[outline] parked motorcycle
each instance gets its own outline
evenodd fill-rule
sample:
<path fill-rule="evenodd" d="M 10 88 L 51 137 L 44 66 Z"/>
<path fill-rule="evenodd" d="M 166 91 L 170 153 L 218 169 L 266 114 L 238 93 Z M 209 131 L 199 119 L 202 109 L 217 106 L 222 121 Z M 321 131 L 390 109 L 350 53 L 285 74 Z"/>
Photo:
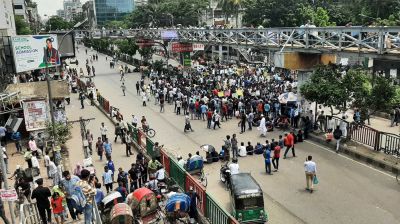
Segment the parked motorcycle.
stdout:
<path fill-rule="evenodd" d="M 228 162 L 223 164 L 222 163 L 220 170 L 220 178 L 221 182 L 225 184 L 227 190 L 228 188 L 229 190 L 230 184 L 230 170 L 228 166 Z"/>

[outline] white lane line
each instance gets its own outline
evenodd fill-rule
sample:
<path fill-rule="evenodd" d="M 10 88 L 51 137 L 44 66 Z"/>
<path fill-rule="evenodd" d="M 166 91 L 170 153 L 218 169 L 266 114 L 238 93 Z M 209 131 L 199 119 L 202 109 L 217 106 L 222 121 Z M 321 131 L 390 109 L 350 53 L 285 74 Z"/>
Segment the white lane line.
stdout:
<path fill-rule="evenodd" d="M 338 154 L 330 149 L 329 149 L 325 147 L 312 142 L 308 140 L 304 140 L 308 143 L 318 147 L 333 154 L 336 154 L 341 157 L 354 162 L 365 167 L 367 167 L 375 171 L 385 175 L 394 179 L 396 179 L 396 177 L 385 172 L 370 166 L 366 164 L 355 160 L 344 155 L 340 154 Z"/>

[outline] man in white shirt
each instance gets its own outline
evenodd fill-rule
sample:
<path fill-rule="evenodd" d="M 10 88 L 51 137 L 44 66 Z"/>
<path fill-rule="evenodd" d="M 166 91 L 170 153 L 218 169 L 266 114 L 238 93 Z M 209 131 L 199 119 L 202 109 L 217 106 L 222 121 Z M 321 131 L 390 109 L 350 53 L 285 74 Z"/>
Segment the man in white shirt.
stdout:
<path fill-rule="evenodd" d="M 156 171 L 155 176 L 159 183 L 160 182 L 164 182 L 165 180 L 165 170 L 163 166 L 160 166 L 159 170 Z"/>
<path fill-rule="evenodd" d="M 230 172 L 231 175 L 238 174 L 239 174 L 239 164 L 236 162 L 238 162 L 237 158 L 233 158 L 232 161 L 232 163 L 228 165 Z"/>
<path fill-rule="evenodd" d="M 107 137 L 107 135 L 108 129 L 105 125 L 103 121 L 101 124 L 100 130 L 102 137 L 102 141 L 104 142 Z"/>
<path fill-rule="evenodd" d="M 309 190 L 311 194 L 313 191 L 313 180 L 316 175 L 316 164 L 313 160 L 312 162 L 312 157 L 313 156 L 309 155 L 304 163 L 305 172 L 306 178 L 306 182 L 307 186 L 306 190 Z"/>
<path fill-rule="evenodd" d="M 239 153 L 238 153 L 240 157 L 246 157 L 247 155 L 246 147 L 244 146 L 244 142 L 241 142 L 241 144 L 239 148 Z"/>

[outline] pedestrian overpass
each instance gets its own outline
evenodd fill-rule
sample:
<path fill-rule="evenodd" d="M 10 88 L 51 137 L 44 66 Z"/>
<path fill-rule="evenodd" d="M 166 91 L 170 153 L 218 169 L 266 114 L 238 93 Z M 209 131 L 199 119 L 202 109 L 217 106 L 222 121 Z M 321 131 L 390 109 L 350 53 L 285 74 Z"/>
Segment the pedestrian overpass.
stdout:
<path fill-rule="evenodd" d="M 130 38 L 156 40 L 166 40 L 180 42 L 187 42 L 202 43 L 214 45 L 224 45 L 240 47 L 256 48 L 282 52 L 295 52 L 314 53 L 318 54 L 325 53 L 332 53 L 332 54 L 344 52 L 362 55 L 374 58 L 378 57 L 383 58 L 397 59 L 400 54 L 400 27 L 319 27 L 315 28 L 295 27 L 293 28 L 271 28 L 255 29 L 251 28 L 235 29 L 142 29 L 97 30 L 84 31 L 92 37 L 97 38 L 107 37 L 112 38 Z"/>

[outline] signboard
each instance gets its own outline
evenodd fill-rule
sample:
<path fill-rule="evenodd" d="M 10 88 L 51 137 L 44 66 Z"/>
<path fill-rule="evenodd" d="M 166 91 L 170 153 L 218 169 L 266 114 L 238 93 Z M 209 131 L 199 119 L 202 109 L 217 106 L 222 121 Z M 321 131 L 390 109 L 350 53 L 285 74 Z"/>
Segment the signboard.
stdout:
<path fill-rule="evenodd" d="M 191 43 L 181 43 L 175 42 L 171 44 L 172 48 L 171 46 L 172 50 L 172 52 L 176 53 L 191 52 L 193 51 L 193 47 Z"/>
<path fill-rule="evenodd" d="M 192 44 L 193 48 L 193 51 L 204 51 L 204 44 L 197 43 L 193 43 L 195 44 Z"/>
<path fill-rule="evenodd" d="M 161 38 L 164 40 L 178 39 L 178 35 L 176 31 L 171 30 L 167 30 L 165 31 L 161 31 Z"/>
<path fill-rule="evenodd" d="M 25 101 L 23 104 L 24 114 L 26 129 L 27 131 L 31 131 L 45 129 L 46 127 L 46 122 L 48 121 L 47 106 L 46 101 L 44 100 L 37 100 L 33 101 Z"/>
<path fill-rule="evenodd" d="M 17 73 L 32 70 L 45 68 L 47 63 L 47 67 L 54 67 L 60 65 L 60 60 L 58 50 L 58 44 L 57 35 L 51 35 L 40 35 L 22 36 L 18 36 L 12 37 L 12 45 L 15 64 L 16 70 Z"/>
<path fill-rule="evenodd" d="M 192 63 L 190 56 L 190 52 L 184 52 L 183 55 L 183 66 L 186 67 L 191 67 L 191 61 Z"/>
<path fill-rule="evenodd" d="M 140 48 L 149 47 L 150 47 L 154 46 L 155 42 L 151 40 L 145 39 L 140 39 L 142 40 L 138 40 L 137 43 L 138 44 Z"/>
<path fill-rule="evenodd" d="M 6 189 L 1 189 L 0 192 L 0 196 L 3 202 L 4 201 L 16 201 L 18 199 L 16 190 L 14 189 L 4 190 Z"/>

